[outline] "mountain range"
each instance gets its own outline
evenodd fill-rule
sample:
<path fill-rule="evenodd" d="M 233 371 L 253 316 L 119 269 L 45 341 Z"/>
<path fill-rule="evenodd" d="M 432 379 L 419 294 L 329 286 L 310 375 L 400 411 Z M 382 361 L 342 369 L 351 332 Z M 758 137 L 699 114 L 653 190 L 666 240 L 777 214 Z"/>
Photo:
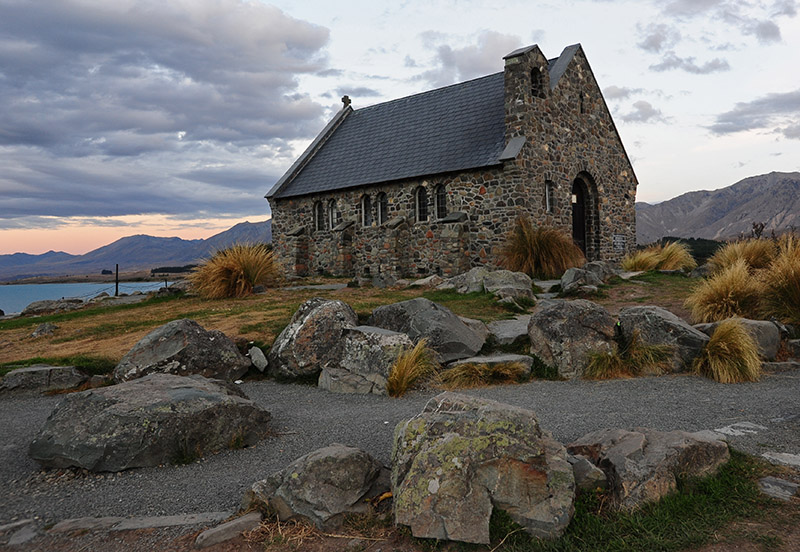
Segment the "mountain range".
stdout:
<path fill-rule="evenodd" d="M 82 255 L 51 251 L 38 255 L 20 253 L 0 255 L 0 280 L 14 280 L 37 276 L 76 275 L 98 273 L 102 270 L 113 270 L 116 264 L 120 264 L 120 270 L 125 272 L 152 268 L 160 266 L 178 266 L 195 263 L 219 250 L 237 243 L 250 243 L 271 242 L 271 220 L 254 223 L 246 222 L 240 223 L 227 230 L 205 239 L 187 240 L 175 237 L 157 237 L 146 235 L 128 236 Z"/>
<path fill-rule="evenodd" d="M 746 178 L 730 186 L 712 191 L 699 191 L 689 192 L 658 204 L 636 203 L 637 240 L 638 244 L 647 244 L 665 236 L 702 238 L 718 240 L 738 237 L 743 234 L 750 235 L 753 223 L 765 223 L 764 235 L 768 235 L 774 230 L 776 234 L 800 226 L 800 172 L 785 173 L 773 172 L 767 174 Z"/>

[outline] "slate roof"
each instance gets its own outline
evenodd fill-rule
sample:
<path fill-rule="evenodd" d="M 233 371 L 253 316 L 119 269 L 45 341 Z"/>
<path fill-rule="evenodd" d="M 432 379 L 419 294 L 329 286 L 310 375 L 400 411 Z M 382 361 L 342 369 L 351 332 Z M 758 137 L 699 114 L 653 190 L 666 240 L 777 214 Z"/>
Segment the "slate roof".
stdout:
<path fill-rule="evenodd" d="M 504 72 L 499 72 L 488 76 L 383 103 L 346 113 L 347 107 L 336 116 L 345 118 L 298 173 L 293 174 L 302 158 L 276 184 L 266 197 L 286 198 L 411 178 L 498 165 L 505 146 Z M 567 47 L 559 58 L 549 61 L 552 88 L 556 84 L 578 46 Z M 313 150 L 338 119 L 334 119 L 306 152 Z"/>

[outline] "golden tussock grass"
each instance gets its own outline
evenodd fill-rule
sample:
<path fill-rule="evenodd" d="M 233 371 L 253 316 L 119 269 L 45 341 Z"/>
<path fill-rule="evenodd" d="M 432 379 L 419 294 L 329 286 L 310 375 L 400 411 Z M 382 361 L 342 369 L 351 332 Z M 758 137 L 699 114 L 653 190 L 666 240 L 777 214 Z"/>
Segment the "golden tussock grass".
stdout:
<path fill-rule="evenodd" d="M 698 373 L 721 383 L 753 382 L 760 380 L 761 368 L 761 363 L 756 342 L 739 320 L 734 317 L 721 322 L 716 329 L 700 355 L 694 360 L 694 370 Z"/>
<path fill-rule="evenodd" d="M 532 277 L 551 278 L 559 277 L 569 268 L 582 266 L 586 261 L 582 252 L 569 236 L 554 228 L 548 227 L 534 227 L 528 217 L 520 217 L 508 234 L 500 252 L 501 261 L 504 267 L 511 271 L 523 272 Z"/>
<path fill-rule="evenodd" d="M 621 263 L 623 269 L 629 271 L 670 270 L 691 270 L 698 266 L 686 244 L 679 242 L 670 242 L 664 245 L 654 245 L 642 250 L 626 255 Z"/>
<path fill-rule="evenodd" d="M 496 364 L 476 363 L 469 363 L 459 364 L 444 371 L 441 375 L 442 384 L 446 389 L 482 387 L 499 384 L 518 383 L 527 375 L 528 369 L 520 362 L 505 362 Z"/>
<path fill-rule="evenodd" d="M 747 318 L 758 318 L 761 301 L 764 292 L 764 286 L 759 280 L 752 276 L 744 259 L 739 259 L 731 265 L 711 277 L 700 282 L 685 301 L 685 305 L 691 312 L 692 318 L 697 322 L 713 322 L 736 316 Z"/>
<path fill-rule="evenodd" d="M 403 395 L 416 384 L 437 374 L 439 365 L 436 359 L 436 353 L 427 347 L 427 339 L 422 339 L 412 348 L 401 352 L 390 370 L 386 385 L 387 395 L 394 397 L 399 397 Z"/>
<path fill-rule="evenodd" d="M 673 351 L 669 345 L 656 345 L 643 343 L 639 331 L 635 329 L 630 340 L 624 347 L 618 349 L 612 353 L 604 352 L 596 352 L 591 354 L 589 363 L 584 373 L 585 379 L 609 379 L 638 376 L 644 373 L 662 373 L 668 368 Z"/>
<path fill-rule="evenodd" d="M 749 269 L 759 269 L 766 268 L 774 258 L 777 252 L 776 242 L 765 239 L 749 239 L 745 240 L 727 243 L 716 251 L 712 257 L 707 261 L 713 273 L 718 273 L 735 264 L 739 261 L 743 261 Z"/>
<path fill-rule="evenodd" d="M 785 323 L 800 324 L 800 240 L 792 237 L 780 243 L 780 252 L 774 261 L 762 274 L 764 285 L 763 297 L 764 311 Z"/>
<path fill-rule="evenodd" d="M 251 294 L 255 286 L 260 285 L 268 286 L 274 284 L 279 278 L 279 270 L 272 251 L 264 244 L 238 244 L 219 251 L 199 266 L 189 277 L 192 286 L 202 297 L 210 299 L 218 299 L 232 297 L 241 297 Z"/>

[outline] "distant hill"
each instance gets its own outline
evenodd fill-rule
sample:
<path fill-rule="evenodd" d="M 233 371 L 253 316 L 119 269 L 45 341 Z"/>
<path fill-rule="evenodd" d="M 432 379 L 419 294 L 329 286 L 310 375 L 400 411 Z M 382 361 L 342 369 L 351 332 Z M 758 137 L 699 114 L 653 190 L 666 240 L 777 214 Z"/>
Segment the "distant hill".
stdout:
<path fill-rule="evenodd" d="M 774 229 L 776 233 L 800 226 L 800 172 L 786 173 L 773 172 L 765 175 L 749 177 L 728 187 L 712 191 L 702 191 L 690 192 L 659 204 L 636 203 L 637 240 L 639 244 L 651 243 L 665 236 L 705 238 L 717 240 L 736 237 L 743 233 L 749 236 L 753 222 L 763 222 L 766 226 L 764 231 L 767 235 Z"/>
<path fill-rule="evenodd" d="M 20 253 L 0 256 L 0 280 L 13 280 L 35 276 L 54 276 L 98 273 L 104 269 L 113 270 L 117 262 L 124 271 L 147 269 L 158 266 L 190 264 L 209 256 L 216 251 L 237 243 L 271 243 L 271 220 L 256 223 L 244 222 L 206 239 L 186 240 L 175 237 L 164 238 L 145 235 L 128 236 L 82 255 L 74 255 L 52 251 L 39 255 Z"/>

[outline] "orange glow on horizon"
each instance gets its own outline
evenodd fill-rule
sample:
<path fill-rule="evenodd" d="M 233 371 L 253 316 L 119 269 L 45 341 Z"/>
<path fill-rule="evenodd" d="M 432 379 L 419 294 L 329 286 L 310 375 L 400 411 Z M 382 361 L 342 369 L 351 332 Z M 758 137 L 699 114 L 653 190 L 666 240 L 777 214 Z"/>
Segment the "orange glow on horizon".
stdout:
<path fill-rule="evenodd" d="M 198 219 L 192 220 L 176 220 L 161 216 L 130 216 L 109 218 L 102 226 L 87 220 L 66 220 L 59 226 L 51 228 L 25 229 L 0 229 L 0 255 L 17 253 L 42 254 L 52 250 L 81 255 L 111 243 L 123 237 L 140 234 L 145 234 L 158 237 L 177 237 L 188 240 L 208 238 L 246 220 L 258 222 L 271 218 L 267 215 L 262 217 Z"/>

